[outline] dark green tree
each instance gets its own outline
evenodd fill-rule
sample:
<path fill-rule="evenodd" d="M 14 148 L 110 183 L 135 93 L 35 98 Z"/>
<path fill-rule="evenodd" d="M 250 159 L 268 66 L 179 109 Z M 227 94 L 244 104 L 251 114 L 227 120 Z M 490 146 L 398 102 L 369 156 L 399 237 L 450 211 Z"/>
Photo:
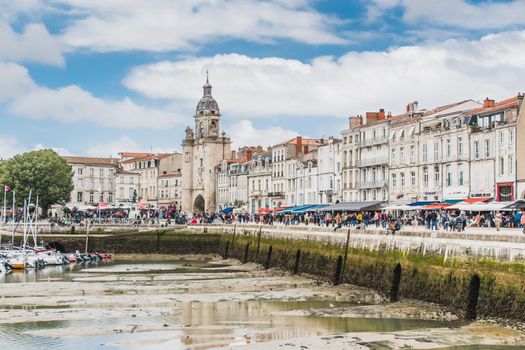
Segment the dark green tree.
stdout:
<path fill-rule="evenodd" d="M 16 193 L 17 205 L 23 204 L 24 199 L 28 197 L 30 190 L 33 190 L 33 198 L 39 197 L 39 203 L 43 210 L 45 216 L 50 206 L 54 204 L 62 204 L 69 201 L 71 192 L 73 189 L 72 175 L 72 170 L 65 160 L 54 151 L 47 149 L 19 154 L 1 164 L 0 169 L 0 183 L 11 187 Z"/>

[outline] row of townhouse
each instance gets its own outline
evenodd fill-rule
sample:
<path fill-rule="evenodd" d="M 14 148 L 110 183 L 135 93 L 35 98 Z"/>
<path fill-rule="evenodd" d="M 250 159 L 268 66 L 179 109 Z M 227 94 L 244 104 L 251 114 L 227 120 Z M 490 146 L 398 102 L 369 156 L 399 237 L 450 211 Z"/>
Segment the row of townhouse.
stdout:
<path fill-rule="evenodd" d="M 300 136 L 273 146 L 266 150 L 259 147 L 246 147 L 233 154 L 230 160 L 224 160 L 216 169 L 217 193 L 217 209 L 222 210 L 229 207 L 239 207 L 251 213 L 255 213 L 262 208 L 268 208 L 272 209 L 284 206 L 330 203 L 340 200 L 341 184 L 340 140 L 330 138 L 326 140 L 320 139 L 306 139 Z"/>
<path fill-rule="evenodd" d="M 467 100 L 428 110 L 419 110 L 416 102 L 408 104 L 405 113 L 396 116 L 386 115 L 383 110 L 363 116 L 349 117 L 349 128 L 342 132 L 342 172 L 343 190 L 342 197 L 344 201 L 386 201 L 391 202 L 438 201 L 478 197 L 493 198 L 498 201 L 508 201 L 525 197 L 524 166 L 518 159 L 523 159 L 525 151 L 523 140 L 525 136 L 525 112 L 523 108 L 523 94 L 498 102 L 487 98 L 483 103 Z"/>
<path fill-rule="evenodd" d="M 119 158 L 83 157 L 64 156 L 65 160 L 72 167 L 73 181 L 73 187 L 68 207 L 84 208 L 99 204 L 101 202 L 116 206 L 128 206 L 134 203 L 140 203 L 152 207 L 159 207 L 171 205 L 180 206 L 181 194 L 181 155 L 177 153 L 165 153 L 161 154 L 122 152 Z"/>

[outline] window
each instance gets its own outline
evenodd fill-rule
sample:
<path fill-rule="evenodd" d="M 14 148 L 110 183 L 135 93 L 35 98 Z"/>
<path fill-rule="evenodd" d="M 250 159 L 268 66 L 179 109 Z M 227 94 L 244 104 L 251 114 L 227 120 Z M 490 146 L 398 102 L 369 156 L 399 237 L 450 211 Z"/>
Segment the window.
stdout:
<path fill-rule="evenodd" d="M 94 196 L 93 192 L 90 192 L 89 197 L 89 202 L 92 203 L 94 202 Z"/>
<path fill-rule="evenodd" d="M 500 157 L 499 167 L 500 171 L 500 175 L 504 175 L 504 170 L 505 162 L 503 157 Z"/>
<path fill-rule="evenodd" d="M 108 202 L 111 203 L 113 202 L 113 197 L 112 193 L 109 193 L 108 198 Z"/>
<path fill-rule="evenodd" d="M 429 176 L 428 173 L 428 167 L 424 167 L 423 170 L 423 185 L 424 187 L 428 187 Z"/>
<path fill-rule="evenodd" d="M 514 130 L 512 129 L 510 130 L 509 131 L 509 144 L 512 144 L 510 145 L 514 144 Z"/>
<path fill-rule="evenodd" d="M 457 150 L 458 156 L 462 156 L 463 154 L 463 139 L 462 137 L 458 137 L 457 142 Z"/>
<path fill-rule="evenodd" d="M 391 154 L 391 161 L 394 166 L 396 163 L 396 154 L 395 149 L 392 149 Z"/>
<path fill-rule="evenodd" d="M 405 174 L 403 171 L 400 175 L 400 177 L 401 187 L 405 187 Z"/>
<path fill-rule="evenodd" d="M 90 172 L 89 175 L 92 176 L 94 175 L 94 169 L 92 168 L 90 168 Z"/>
<path fill-rule="evenodd" d="M 447 165 L 446 168 L 446 186 L 448 187 L 452 186 L 452 180 L 451 165 Z"/>
<path fill-rule="evenodd" d="M 100 176 L 104 176 L 104 169 L 101 168 L 99 172 L 100 174 Z"/>
<path fill-rule="evenodd" d="M 416 184 L 416 172 L 412 171 L 411 174 L 411 186 L 415 186 Z"/>
<path fill-rule="evenodd" d="M 104 200 L 104 198 L 103 193 L 100 193 L 99 198 L 99 202 L 105 201 Z"/>
<path fill-rule="evenodd" d="M 480 155 L 479 145 L 479 141 L 474 141 L 473 145 L 474 153 L 474 159 L 479 159 Z"/>
<path fill-rule="evenodd" d="M 396 180 L 396 175 L 395 173 L 391 175 L 392 181 L 392 186 L 394 189 L 397 185 Z"/>
<path fill-rule="evenodd" d="M 499 134 L 499 139 L 500 145 L 503 145 L 504 141 L 504 135 L 503 131 L 500 131 Z"/>
<path fill-rule="evenodd" d="M 415 163 L 415 147 L 413 144 L 410 148 L 410 163 Z"/>
<path fill-rule="evenodd" d="M 81 176 L 82 176 L 83 170 L 82 168 L 78 168 L 77 170 L 77 174 Z"/>
<path fill-rule="evenodd" d="M 446 143 L 447 157 L 450 158 L 451 156 L 451 141 L 452 140 L 448 139 L 447 138 Z"/>
<path fill-rule="evenodd" d="M 404 147 L 400 147 L 399 152 L 399 154 L 400 164 L 404 164 Z"/>
<path fill-rule="evenodd" d="M 434 161 L 438 161 L 439 159 L 439 141 L 435 141 L 434 144 Z"/>
<path fill-rule="evenodd" d="M 490 157 L 490 140 L 485 140 L 485 157 L 488 158 Z"/>
<path fill-rule="evenodd" d="M 427 143 L 425 143 L 421 146 L 423 147 L 422 150 L 422 160 L 423 162 L 427 162 L 428 160 L 428 147 Z"/>
<path fill-rule="evenodd" d="M 111 179 L 108 180 L 108 185 L 110 189 L 113 187 L 113 180 Z"/>
<path fill-rule="evenodd" d="M 513 157 L 512 155 L 508 157 L 508 162 L 509 174 L 513 174 L 514 170 L 514 164 Z"/>
<path fill-rule="evenodd" d="M 458 184 L 459 186 L 463 186 L 464 184 L 464 173 L 463 164 L 458 164 Z"/>
<path fill-rule="evenodd" d="M 434 166 L 434 180 L 436 184 L 436 185 L 440 183 L 440 167 L 438 166 Z"/>
<path fill-rule="evenodd" d="M 77 192 L 77 202 L 82 202 L 83 198 L 83 193 L 81 192 Z"/>

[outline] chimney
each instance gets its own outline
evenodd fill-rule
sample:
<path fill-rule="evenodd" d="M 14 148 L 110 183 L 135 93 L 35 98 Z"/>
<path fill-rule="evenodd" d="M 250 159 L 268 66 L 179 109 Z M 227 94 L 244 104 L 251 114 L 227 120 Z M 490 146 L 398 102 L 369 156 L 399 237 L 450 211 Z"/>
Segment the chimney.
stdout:
<path fill-rule="evenodd" d="M 252 150 L 248 150 L 246 156 L 246 161 L 251 161 L 253 158 L 253 152 Z"/>
<path fill-rule="evenodd" d="M 410 104 L 409 102 L 406 106 L 406 113 L 409 113 L 410 111 Z"/>
<path fill-rule="evenodd" d="M 391 111 L 389 111 L 387 115 L 388 118 L 391 118 L 392 116 Z"/>
<path fill-rule="evenodd" d="M 377 120 L 384 120 L 385 118 L 385 113 L 384 109 L 381 108 L 379 111 Z"/>
<path fill-rule="evenodd" d="M 490 100 L 487 96 L 486 99 L 484 101 L 483 107 L 486 108 L 490 108 L 495 106 L 495 100 L 491 99 Z"/>
<path fill-rule="evenodd" d="M 303 138 L 301 136 L 297 136 L 296 139 L 296 155 L 302 153 L 303 149 L 302 144 Z"/>
<path fill-rule="evenodd" d="M 231 159 L 234 160 L 236 159 L 237 155 L 236 156 L 236 152 L 237 151 L 233 150 L 231 152 Z"/>
<path fill-rule="evenodd" d="M 353 116 L 349 117 L 349 126 L 350 128 L 354 128 L 358 126 L 361 126 L 363 122 L 362 116 L 358 115 L 359 116 Z"/>

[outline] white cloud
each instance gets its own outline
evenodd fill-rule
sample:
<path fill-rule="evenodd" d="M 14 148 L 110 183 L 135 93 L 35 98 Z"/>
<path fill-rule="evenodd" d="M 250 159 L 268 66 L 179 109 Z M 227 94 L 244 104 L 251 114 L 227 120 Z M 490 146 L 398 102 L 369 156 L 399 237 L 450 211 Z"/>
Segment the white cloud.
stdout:
<path fill-rule="evenodd" d="M 486 36 L 477 41 L 457 40 L 422 45 L 393 48 L 385 52 L 350 52 L 340 57 L 319 57 L 307 63 L 295 60 L 272 57 L 268 58 L 255 58 L 234 54 L 195 58 L 172 62 L 165 62 L 135 67 L 124 80 L 124 85 L 149 97 L 172 99 L 180 105 L 194 106 L 198 96 L 196 92 L 202 83 L 205 70 L 209 68 L 215 96 L 224 115 L 241 119 L 274 116 L 346 116 L 380 108 L 399 110 L 410 100 L 417 99 L 421 105 L 430 107 L 467 98 L 483 98 L 488 95 L 497 98 L 505 98 L 515 94 L 524 87 L 525 73 L 523 66 L 525 59 L 525 30 Z"/>
<path fill-rule="evenodd" d="M 309 6 L 312 0 L 175 0 L 114 0 L 110 1 L 78 0 L 54 0 L 53 3 L 65 5 L 70 8 L 71 16 L 70 24 L 64 30 L 63 41 L 74 48 L 86 48 L 97 52 L 137 50 L 157 51 L 192 50 L 203 44 L 229 38 L 260 42 L 268 42 L 277 39 L 288 39 L 309 44 L 340 44 L 346 41 L 333 32 L 333 27 L 340 23 L 339 19 L 319 13 Z"/>
<path fill-rule="evenodd" d="M 97 97 L 77 86 L 71 85 L 56 89 L 52 89 L 37 85 L 31 78 L 25 68 L 13 63 L 0 63 L 0 101 L 5 101 L 5 110 L 12 115 L 35 119 L 47 119 L 67 123 L 85 123 L 101 125 L 105 127 L 124 128 L 137 128 L 160 129 L 169 128 L 180 124 L 186 118 L 179 112 L 145 107 L 134 102 L 128 98 L 116 100 Z"/>
<path fill-rule="evenodd" d="M 69 156 L 73 155 L 69 150 L 63 147 L 57 147 L 47 146 L 43 144 L 38 144 L 34 146 L 33 150 L 37 150 L 50 149 L 54 150 L 57 153 L 62 156 Z"/>
<path fill-rule="evenodd" d="M 403 10 L 403 20 L 408 23 L 419 23 L 448 26 L 469 29 L 497 29 L 508 28 L 514 26 L 523 26 L 523 16 L 525 13 L 525 1 L 521 0 L 515 0 L 507 2 L 484 1 L 479 3 L 472 3 L 466 0 L 441 0 L 437 1 L 419 0 L 373 0 L 368 7 L 368 19 L 372 20 L 382 15 L 388 10 L 400 6 Z"/>
<path fill-rule="evenodd" d="M 9 24 L 0 20 L 0 61 L 14 61 L 35 62 L 59 66 L 63 66 L 65 61 L 62 55 L 61 43 L 59 39 L 49 34 L 45 26 L 41 24 L 35 23 L 28 24 L 21 33 L 14 32 Z"/>
<path fill-rule="evenodd" d="M 25 149 L 19 142 L 16 137 L 12 136 L 4 135 L 0 135 L 0 159 L 7 159 L 15 155 L 24 151 Z"/>
<path fill-rule="evenodd" d="M 242 120 L 228 128 L 233 142 L 233 148 L 248 146 L 260 145 L 264 147 L 270 146 L 284 141 L 300 135 L 296 131 L 280 128 L 282 127 L 255 128 L 252 122 L 248 120 Z"/>
<path fill-rule="evenodd" d="M 95 143 L 91 143 L 87 148 L 84 154 L 88 156 L 111 157 L 117 157 L 119 152 L 142 152 L 165 153 L 170 153 L 176 151 L 175 149 L 171 148 L 165 148 L 156 146 L 154 147 L 141 147 L 135 140 L 128 136 L 121 136 L 117 138 L 107 142 Z"/>

